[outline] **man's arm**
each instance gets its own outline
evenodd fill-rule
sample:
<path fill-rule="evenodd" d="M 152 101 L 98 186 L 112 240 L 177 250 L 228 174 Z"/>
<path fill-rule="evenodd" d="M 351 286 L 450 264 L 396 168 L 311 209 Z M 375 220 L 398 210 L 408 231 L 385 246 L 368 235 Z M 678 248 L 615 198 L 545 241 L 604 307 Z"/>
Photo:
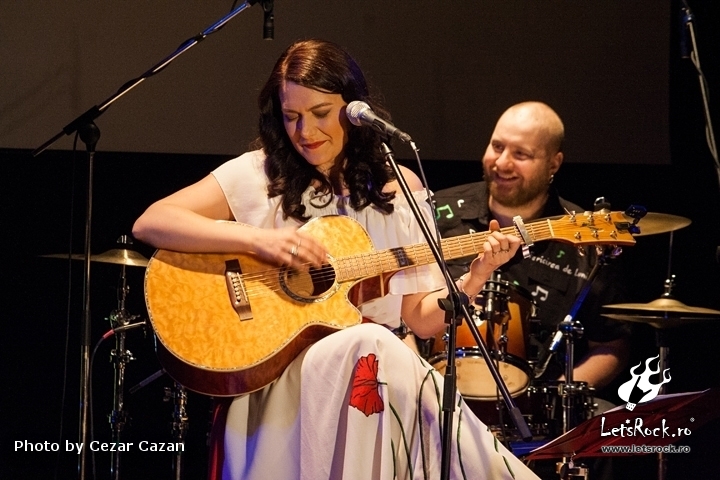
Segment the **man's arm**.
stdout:
<path fill-rule="evenodd" d="M 599 390 L 609 384 L 625 367 L 627 363 L 629 355 L 629 347 L 630 343 L 628 337 L 622 337 L 618 339 L 606 342 L 588 342 L 589 349 L 587 355 L 583 358 L 576 362 L 574 370 L 574 381 L 587 382 L 590 386 Z M 560 380 L 564 380 L 564 376 Z"/>

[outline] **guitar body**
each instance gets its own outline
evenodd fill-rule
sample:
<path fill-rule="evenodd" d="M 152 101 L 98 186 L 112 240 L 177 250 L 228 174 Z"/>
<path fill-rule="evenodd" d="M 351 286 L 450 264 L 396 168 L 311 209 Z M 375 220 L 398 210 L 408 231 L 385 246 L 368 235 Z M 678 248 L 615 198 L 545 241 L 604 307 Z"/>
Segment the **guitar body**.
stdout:
<path fill-rule="evenodd" d="M 302 280 L 294 290 L 286 287 L 293 282 L 292 271 L 267 264 L 252 254 L 190 254 L 158 250 L 148 264 L 145 282 L 146 301 L 151 322 L 158 339 L 158 354 L 162 365 L 173 378 L 191 390 L 214 396 L 231 396 L 258 390 L 273 381 L 304 348 L 335 331 L 361 323 L 361 314 L 348 299 L 348 294 L 357 281 L 338 282 L 333 278 L 327 279 L 325 292 L 302 290 Z M 348 217 L 329 216 L 315 219 L 302 226 L 302 230 L 332 247 L 331 258 L 374 251 L 371 240 L 361 225 Z M 228 262 L 239 261 L 243 285 L 249 297 L 249 318 L 242 319 L 233 305 L 226 277 Z"/>

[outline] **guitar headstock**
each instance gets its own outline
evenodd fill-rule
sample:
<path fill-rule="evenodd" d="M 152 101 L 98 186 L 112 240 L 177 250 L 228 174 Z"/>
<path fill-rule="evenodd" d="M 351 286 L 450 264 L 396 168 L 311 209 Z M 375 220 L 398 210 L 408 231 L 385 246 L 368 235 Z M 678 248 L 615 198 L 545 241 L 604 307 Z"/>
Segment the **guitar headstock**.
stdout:
<path fill-rule="evenodd" d="M 623 212 L 609 212 L 605 211 L 595 212 L 580 212 L 544 220 L 549 223 L 549 238 L 577 245 L 608 245 L 631 246 L 636 243 L 635 239 L 627 228 L 628 222 Z"/>

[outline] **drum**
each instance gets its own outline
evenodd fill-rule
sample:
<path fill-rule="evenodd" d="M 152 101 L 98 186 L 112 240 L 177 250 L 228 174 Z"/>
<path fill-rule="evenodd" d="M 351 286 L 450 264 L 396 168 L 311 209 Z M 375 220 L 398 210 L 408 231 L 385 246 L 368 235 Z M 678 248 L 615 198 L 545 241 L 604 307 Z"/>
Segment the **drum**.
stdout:
<path fill-rule="evenodd" d="M 534 439 L 554 439 L 563 433 L 563 400 L 572 406 L 572 416 L 569 420 L 569 430 L 593 416 L 594 410 L 594 389 L 583 382 L 576 382 L 575 393 L 571 394 L 566 388 L 566 384 L 558 381 L 533 381 L 522 396 L 515 398 L 516 403 L 527 423 Z M 501 441 L 520 441 L 520 436 L 508 414 L 502 398 L 494 402 L 483 402 L 467 401 L 469 407 L 490 429 Z"/>
<path fill-rule="evenodd" d="M 529 332 L 529 319 L 534 313 L 535 305 L 530 294 L 522 288 L 500 280 L 487 282 L 482 292 L 476 297 L 473 319 L 487 345 L 489 353 L 496 363 L 499 372 L 506 384 L 509 392 L 514 397 L 526 392 L 530 382 L 532 369 L 527 361 L 526 338 Z M 457 329 L 456 354 L 457 389 L 466 399 L 494 401 L 497 397 L 497 388 L 494 380 L 467 324 L 463 322 Z M 447 361 L 447 333 L 435 336 L 428 360 L 439 372 L 444 373 Z M 485 313 L 488 307 L 491 313 Z"/>

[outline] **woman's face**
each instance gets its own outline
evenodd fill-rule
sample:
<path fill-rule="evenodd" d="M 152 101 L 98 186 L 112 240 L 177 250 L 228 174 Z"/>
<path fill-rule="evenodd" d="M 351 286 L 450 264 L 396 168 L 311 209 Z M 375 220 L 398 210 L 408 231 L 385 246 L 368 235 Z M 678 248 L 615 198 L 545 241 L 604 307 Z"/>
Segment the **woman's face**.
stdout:
<path fill-rule="evenodd" d="M 279 94 L 285 129 L 295 149 L 312 165 L 325 174 L 333 166 L 344 159 L 344 148 L 347 141 L 347 130 L 350 125 L 345 113 L 346 103 L 340 94 L 326 93 L 299 85 L 288 81 L 281 84 Z"/>

